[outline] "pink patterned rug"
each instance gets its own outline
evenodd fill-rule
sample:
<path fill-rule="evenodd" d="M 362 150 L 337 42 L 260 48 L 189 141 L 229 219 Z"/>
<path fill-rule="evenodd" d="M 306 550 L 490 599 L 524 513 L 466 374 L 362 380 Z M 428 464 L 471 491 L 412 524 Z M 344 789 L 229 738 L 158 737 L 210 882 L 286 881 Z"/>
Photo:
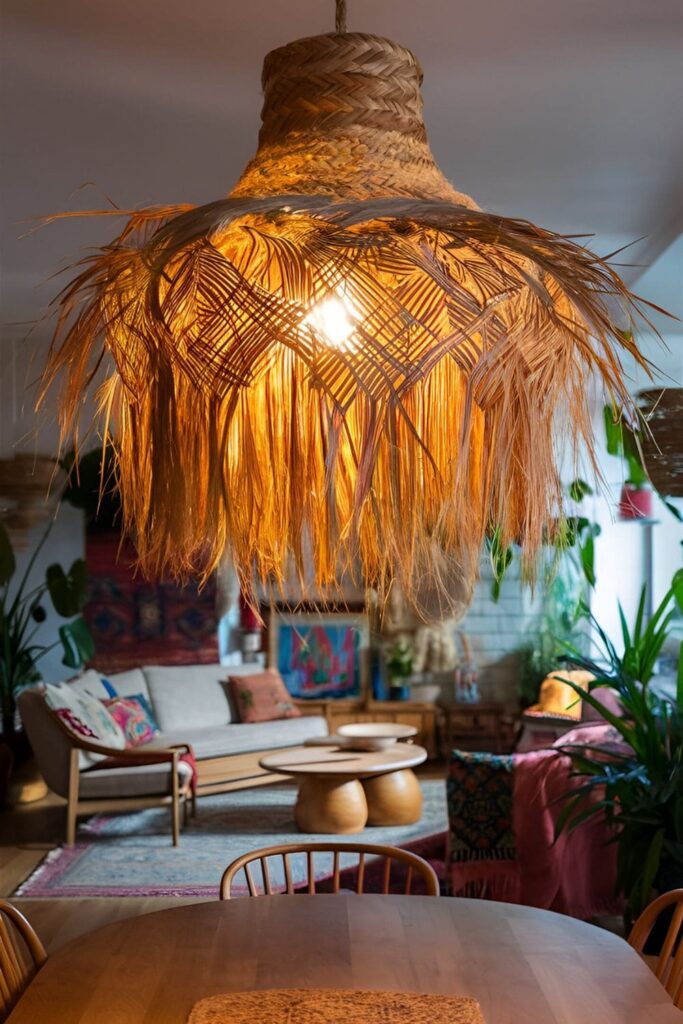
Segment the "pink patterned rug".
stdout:
<path fill-rule="evenodd" d="M 293 820 L 294 788 L 287 786 L 275 786 L 205 797 L 198 802 L 198 813 L 181 835 L 180 845 L 175 848 L 171 845 L 169 811 L 160 807 L 123 815 L 94 817 L 80 826 L 74 848 L 60 847 L 49 853 L 38 868 L 22 883 L 13 895 L 36 898 L 81 897 L 217 896 L 220 879 L 225 867 L 243 853 L 270 845 L 301 842 L 302 837 Z M 407 848 L 435 862 L 435 869 L 443 866 L 447 823 L 444 781 L 426 780 L 421 782 L 424 802 L 422 820 L 415 825 L 389 828 L 372 827 L 353 837 L 305 835 L 307 841 L 322 842 L 337 838 Z M 315 877 L 321 883 L 332 874 L 331 858 L 328 865 L 322 858 Z M 295 884 L 304 880 L 306 867 L 304 859 L 293 864 Z M 341 860 L 342 871 L 353 871 L 354 857 Z M 284 880 L 273 874 L 274 888 L 284 889 Z M 348 873 L 341 883 L 352 889 L 352 877 Z M 372 886 L 372 875 L 368 873 L 368 884 Z"/>

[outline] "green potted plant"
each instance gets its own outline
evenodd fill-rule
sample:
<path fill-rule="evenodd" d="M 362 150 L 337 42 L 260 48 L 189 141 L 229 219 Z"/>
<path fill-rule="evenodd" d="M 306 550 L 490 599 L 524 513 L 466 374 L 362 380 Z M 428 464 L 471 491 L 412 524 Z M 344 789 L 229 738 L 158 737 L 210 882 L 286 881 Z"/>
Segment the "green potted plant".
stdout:
<path fill-rule="evenodd" d="M 414 655 L 413 646 L 405 639 L 398 639 L 388 650 L 386 656 L 386 665 L 390 680 L 390 700 L 408 700 L 410 695 L 410 686 L 407 681 L 412 676 Z"/>
<path fill-rule="evenodd" d="M 556 521 L 554 535 L 545 537 L 545 565 L 550 582 L 566 559 L 579 569 L 589 586 L 595 586 L 594 555 L 594 544 L 601 531 L 599 525 L 580 513 L 583 500 L 594 493 L 590 485 L 581 479 L 575 479 L 564 488 L 572 506 L 572 513 Z M 502 580 L 514 559 L 514 545 L 505 546 L 502 542 L 499 527 L 490 530 L 486 537 L 486 542 L 493 578 L 490 595 L 495 603 L 499 600 Z"/>
<path fill-rule="evenodd" d="M 622 487 L 618 510 L 619 515 L 622 520 L 652 519 L 652 491 L 647 473 L 643 463 L 640 430 L 625 423 L 622 415 L 609 404 L 603 410 L 607 450 L 609 454 L 624 460 L 627 471 L 626 478 Z"/>
<path fill-rule="evenodd" d="M 669 633 L 676 605 L 683 610 L 683 569 L 674 576 L 671 587 L 646 624 L 645 619 L 646 591 L 644 587 L 633 627 L 629 628 L 623 611 L 619 605 L 624 647 L 621 657 L 594 617 L 585 609 L 603 648 L 604 664 L 584 656 L 569 645 L 568 661 L 595 674 L 587 694 L 569 681 L 569 685 L 617 731 L 621 745 L 573 745 L 563 748 L 572 759 L 574 774 L 586 780 L 568 796 L 556 823 L 556 830 L 572 829 L 594 814 L 602 814 L 614 829 L 617 846 L 617 890 L 625 896 L 627 921 L 635 920 L 655 893 L 683 885 L 683 643 L 679 655 L 676 699 L 661 696 L 649 687 L 655 664 Z M 616 713 L 594 694 L 597 687 L 609 687 L 618 698 L 622 714 Z"/>
<path fill-rule="evenodd" d="M 2 736 L 5 747 L 4 758 L 4 786 L 8 780 L 17 743 L 15 697 L 19 690 L 40 680 L 39 662 L 48 652 L 61 645 L 64 653 L 63 664 L 68 668 L 77 669 L 94 655 L 93 640 L 80 613 L 86 601 L 86 568 L 82 559 L 77 559 L 66 573 L 59 564 L 52 564 L 47 568 L 44 579 L 37 583 L 30 579 L 37 558 L 47 540 L 53 524 L 51 520 L 20 578 L 16 579 L 17 564 L 10 537 L 4 525 L 0 521 L 0 698 L 2 713 Z M 58 637 L 51 643 L 40 642 L 36 636 L 46 617 L 44 603 L 48 595 L 56 614 L 66 620 L 58 629 Z"/>

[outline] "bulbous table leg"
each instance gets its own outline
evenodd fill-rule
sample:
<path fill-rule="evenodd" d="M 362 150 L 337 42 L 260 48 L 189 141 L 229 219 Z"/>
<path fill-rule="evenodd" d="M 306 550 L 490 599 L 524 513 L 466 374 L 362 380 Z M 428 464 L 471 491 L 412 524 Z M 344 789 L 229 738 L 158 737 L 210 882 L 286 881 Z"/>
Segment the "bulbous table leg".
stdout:
<path fill-rule="evenodd" d="M 349 779 L 348 777 L 307 775 L 300 778 L 298 797 L 295 808 L 295 819 L 300 831 L 310 833 L 337 834 L 352 834 L 362 831 L 367 822 L 368 808 L 363 787 L 358 779 Z"/>
<path fill-rule="evenodd" d="M 420 820 L 422 809 L 422 793 L 416 776 L 410 768 L 364 778 L 362 782 L 368 806 L 367 824 L 381 826 L 405 825 L 415 823 Z"/>

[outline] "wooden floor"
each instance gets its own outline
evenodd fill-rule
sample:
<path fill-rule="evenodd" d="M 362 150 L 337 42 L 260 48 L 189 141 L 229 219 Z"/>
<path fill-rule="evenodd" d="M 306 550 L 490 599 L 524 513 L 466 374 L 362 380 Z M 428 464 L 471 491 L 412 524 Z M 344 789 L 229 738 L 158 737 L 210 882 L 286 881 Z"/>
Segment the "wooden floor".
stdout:
<path fill-rule="evenodd" d="M 12 899 L 13 904 L 23 911 L 34 926 L 49 952 L 77 937 L 115 921 L 188 903 L 203 902 L 201 898 L 182 898 L 164 897 L 150 898 L 113 898 L 63 899 Z M 65 802 L 51 793 L 32 803 L 21 804 L 7 811 L 0 811 L 0 897 L 8 897 L 25 878 L 33 872 L 47 853 L 63 841 L 65 822 Z"/>
<path fill-rule="evenodd" d="M 63 842 L 66 812 L 66 802 L 49 792 L 31 803 L 21 803 L 6 811 L 0 811 L 0 897 L 7 898 L 35 869 L 48 852 Z M 203 902 L 204 898 L 166 897 L 140 898 L 107 897 L 76 899 L 12 899 L 13 903 L 28 916 L 49 952 L 80 935 L 121 919 L 185 904 Z M 439 778 L 444 776 L 444 766 L 433 763 L 416 769 L 423 778 Z M 41 782 L 30 764 L 21 771 L 20 781 L 27 788 Z"/>
<path fill-rule="evenodd" d="M 139 898 L 108 897 L 76 899 L 12 899 L 13 903 L 29 917 L 49 952 L 74 938 L 118 920 L 186 904 L 204 902 L 203 898 L 167 897 Z M 37 801 L 17 805 L 8 811 L 0 811 L 0 897 L 7 898 L 34 870 L 49 851 L 63 842 L 65 823 L 65 801 L 48 792 Z M 444 766 L 433 762 L 416 769 L 422 778 L 443 778 Z M 596 922 L 619 933 L 621 929 L 621 920 L 609 918 Z M 36 783 L 36 774 L 28 765 L 22 773 L 22 780 L 29 786 Z"/>

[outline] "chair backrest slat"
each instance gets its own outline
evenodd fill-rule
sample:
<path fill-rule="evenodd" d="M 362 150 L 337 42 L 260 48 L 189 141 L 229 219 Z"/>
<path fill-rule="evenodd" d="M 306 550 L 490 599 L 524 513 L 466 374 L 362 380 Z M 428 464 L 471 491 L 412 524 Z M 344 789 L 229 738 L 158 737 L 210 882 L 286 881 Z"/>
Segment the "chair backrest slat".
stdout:
<path fill-rule="evenodd" d="M 260 861 L 264 882 L 264 894 L 271 895 L 274 891 L 273 879 L 268 871 L 268 859 L 275 858 L 281 859 L 284 878 L 284 891 L 288 894 L 293 894 L 298 890 L 313 895 L 319 891 L 316 882 L 315 855 L 318 851 L 333 854 L 331 877 L 327 874 L 333 893 L 339 893 L 342 885 L 342 871 L 352 870 L 342 866 L 341 853 L 358 854 L 358 862 L 356 870 L 356 889 L 359 894 L 366 892 L 367 874 L 367 857 L 376 857 L 384 861 L 381 873 L 381 891 L 385 894 L 390 893 L 392 865 L 401 865 L 406 874 L 402 892 L 408 895 L 412 893 L 414 880 L 419 877 L 423 883 L 423 890 L 429 895 L 439 896 L 439 886 L 437 876 L 430 865 L 415 854 L 399 848 L 372 844 L 346 842 L 332 843 L 304 843 L 270 847 L 257 850 L 236 859 L 226 869 L 221 880 L 220 893 L 221 899 L 232 898 L 233 879 L 240 870 L 244 869 L 247 881 L 248 894 L 252 896 L 260 894 L 248 870 L 248 865 L 256 860 Z M 295 884 L 290 857 L 296 854 L 305 854 L 306 877 Z"/>
<path fill-rule="evenodd" d="M 359 856 L 357 879 L 357 891 L 359 894 L 363 894 L 365 877 L 365 853 L 360 851 Z"/>
<path fill-rule="evenodd" d="M 656 975 L 659 980 L 662 980 L 679 934 L 683 920 L 683 900 L 676 907 L 670 923 L 667 932 L 664 942 L 660 951 L 656 971 Z"/>
<path fill-rule="evenodd" d="M 272 893 L 269 870 L 268 863 L 268 859 L 265 857 L 261 857 L 260 860 L 261 868 L 264 884 L 264 891 L 265 895 L 269 895 Z"/>
<path fill-rule="evenodd" d="M 0 899 L 0 1021 L 4 1020 L 37 971 L 46 959 L 46 954 L 43 946 L 35 932 L 24 916 L 8 902 Z"/>
<path fill-rule="evenodd" d="M 283 856 L 286 885 L 286 890 L 287 894 L 294 894 L 294 888 L 290 866 L 289 853 L 285 852 Z"/>
<path fill-rule="evenodd" d="M 670 907 L 675 907 L 654 968 L 655 975 L 661 982 L 677 1007 L 683 1008 L 683 940 L 683 889 L 677 889 L 663 894 L 655 899 L 642 913 L 632 928 L 628 941 L 638 953 L 642 953 L 653 928 L 661 913 Z"/>

